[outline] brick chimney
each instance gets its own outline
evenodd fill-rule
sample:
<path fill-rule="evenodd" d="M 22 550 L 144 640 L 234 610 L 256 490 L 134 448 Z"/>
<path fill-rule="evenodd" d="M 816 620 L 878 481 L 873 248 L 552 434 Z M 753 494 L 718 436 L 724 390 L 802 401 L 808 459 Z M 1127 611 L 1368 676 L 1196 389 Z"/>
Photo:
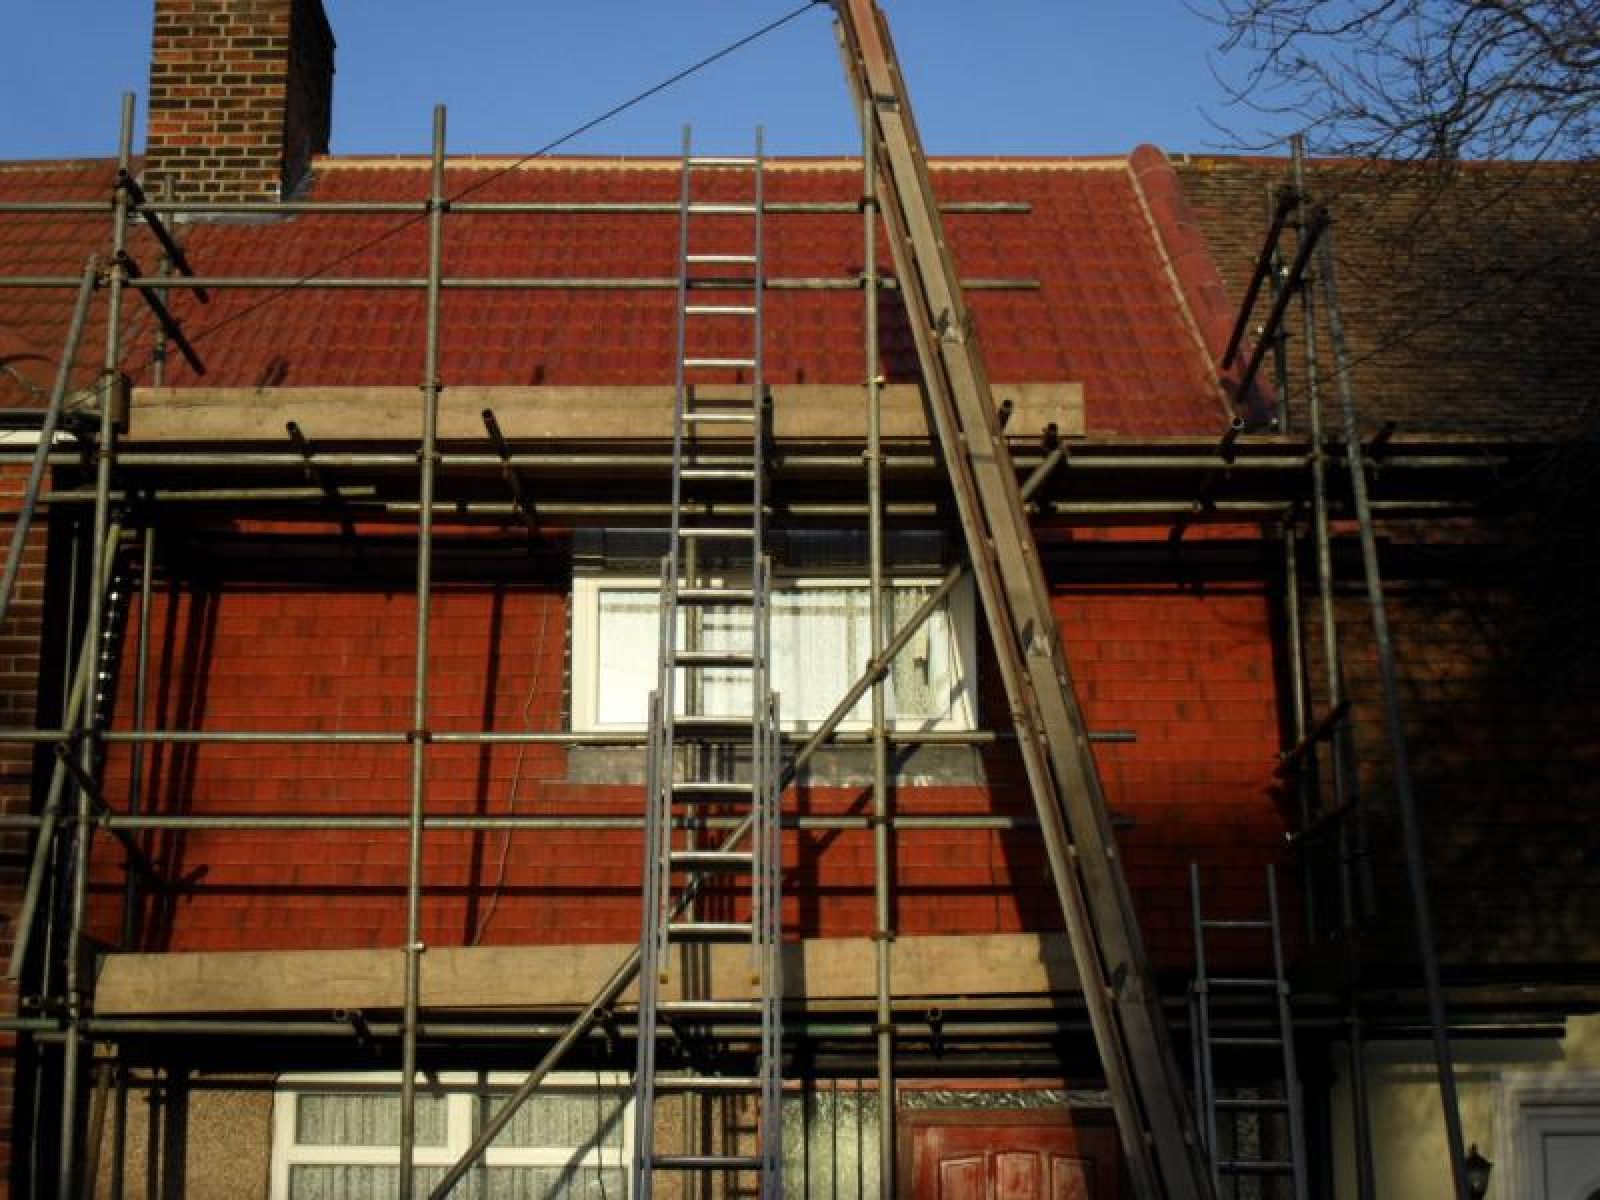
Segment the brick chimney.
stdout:
<path fill-rule="evenodd" d="M 335 43 L 321 0 L 155 0 L 145 179 L 164 182 L 170 197 L 181 200 L 246 201 L 275 200 L 292 196 L 307 181 L 312 155 L 328 151 Z"/>

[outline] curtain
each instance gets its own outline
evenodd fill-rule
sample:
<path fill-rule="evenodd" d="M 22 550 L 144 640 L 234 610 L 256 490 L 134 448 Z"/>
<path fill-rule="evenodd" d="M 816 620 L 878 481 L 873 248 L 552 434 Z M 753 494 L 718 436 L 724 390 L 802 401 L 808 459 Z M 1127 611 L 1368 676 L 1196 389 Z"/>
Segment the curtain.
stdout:
<path fill-rule="evenodd" d="M 296 1109 L 296 1143 L 303 1145 L 376 1146 L 399 1146 L 399 1097 L 393 1094 L 339 1093 L 308 1093 L 298 1097 Z M 421 1093 L 416 1096 L 415 1125 L 416 1144 L 427 1148 L 446 1145 L 447 1103 L 444 1096 Z"/>
<path fill-rule="evenodd" d="M 869 594 L 864 582 L 779 590 L 772 595 L 772 685 L 779 694 L 784 725 L 806 727 L 820 723 L 867 666 L 871 651 Z M 655 687 L 659 621 L 657 594 L 652 590 L 602 587 L 599 598 L 598 696 L 597 717 L 601 726 L 636 725 L 643 721 L 649 692 Z M 886 698 L 889 717 L 902 729 L 930 729 L 966 711 L 960 657 L 947 604 L 943 606 L 920 628 L 892 664 Z M 696 711 L 713 716 L 748 716 L 752 686 L 748 670 L 698 670 L 693 677 L 701 691 Z M 696 608 L 701 625 L 698 642 L 700 649 L 748 653 L 751 646 L 750 613 L 745 607 Z M 934 589 L 929 584 L 894 584 L 885 615 L 884 640 L 903 625 Z M 863 696 L 846 718 L 864 724 L 870 716 L 870 696 Z M 690 673 L 680 671 L 676 687 L 679 713 L 684 712 Z M 686 645 L 687 610 L 679 610 L 679 645 Z"/>

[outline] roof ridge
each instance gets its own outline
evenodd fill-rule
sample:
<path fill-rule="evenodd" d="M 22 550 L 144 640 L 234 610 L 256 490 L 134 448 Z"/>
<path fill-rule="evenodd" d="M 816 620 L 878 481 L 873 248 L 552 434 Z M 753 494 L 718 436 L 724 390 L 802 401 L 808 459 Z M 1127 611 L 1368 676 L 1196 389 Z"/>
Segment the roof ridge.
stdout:
<path fill-rule="evenodd" d="M 53 159 L 0 160 L 0 173 L 16 173 L 46 171 L 107 169 L 114 167 L 116 162 L 115 156 L 95 157 L 81 157 Z"/>
<path fill-rule="evenodd" d="M 527 171 L 572 169 L 677 170 L 682 162 L 678 156 L 545 156 L 523 159 L 508 155 L 464 155 L 447 155 L 446 168 L 478 170 Z M 930 156 L 929 163 L 936 170 L 1115 170 L 1125 169 L 1129 161 L 1127 156 L 1062 157 L 1060 156 Z M 313 170 L 341 171 L 427 168 L 431 160 L 425 155 L 400 154 L 392 155 L 322 155 L 313 160 Z M 860 156 L 829 155 L 825 156 L 771 156 L 764 161 L 769 171 L 784 172 L 851 169 L 860 170 Z"/>
<path fill-rule="evenodd" d="M 1135 191 L 1188 328 L 1215 383 L 1224 418 L 1232 417 L 1218 363 L 1230 326 L 1226 292 L 1217 267 L 1185 199 L 1175 171 L 1165 151 L 1147 143 L 1136 149 L 1129 161 L 1129 171 Z"/>

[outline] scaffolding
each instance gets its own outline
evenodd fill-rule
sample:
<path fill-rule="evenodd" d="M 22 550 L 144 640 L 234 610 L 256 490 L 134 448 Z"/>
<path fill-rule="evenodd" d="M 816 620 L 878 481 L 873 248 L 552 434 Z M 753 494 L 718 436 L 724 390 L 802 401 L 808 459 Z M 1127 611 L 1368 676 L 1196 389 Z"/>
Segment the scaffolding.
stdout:
<path fill-rule="evenodd" d="M 448 224 L 490 214 L 678 212 L 676 204 L 459 202 L 445 193 L 445 111 L 435 110 L 428 198 L 417 202 L 186 203 L 150 197 L 133 174 L 133 98 L 123 108 L 107 253 L 76 276 L 12 276 L 1 287 L 62 290 L 76 296 L 61 365 L 33 454 L 0 457 L 31 469 L 0 594 L 4 614 L 36 511 L 64 514 L 93 568 L 74 590 L 60 725 L 0 730 L 0 742 L 48 747 L 55 754 L 38 813 L 0 815 L 0 827 L 34 835 L 10 977 L 38 980 L 38 1014 L 0 1022 L 39 1047 L 38 1072 L 59 1072 L 58 1194 L 77 1195 L 88 1154 L 90 1045 L 209 1038 L 290 1039 L 317 1046 L 371 1039 L 398 1044 L 402 1164 L 412 1162 L 419 1046 L 456 1040 L 548 1049 L 473 1145 L 480 1152 L 554 1068 L 579 1045 L 638 1033 L 614 1011 L 639 965 L 635 955 L 572 1020 L 432 1019 L 421 1002 L 423 847 L 433 831 L 642 830 L 643 816 L 441 814 L 430 805 L 429 748 L 442 746 L 643 746 L 644 734 L 430 729 L 430 610 L 440 526 L 665 526 L 671 455 L 655 447 L 610 451 L 518 445 L 484 412 L 486 450 L 453 448 L 439 439 L 441 301 L 449 290 L 646 290 L 676 287 L 676 280 L 445 276 L 442 251 Z M 1531 450 L 1503 440 L 1360 434 L 1355 421 L 1325 215 L 1299 220 L 1300 201 L 1278 204 L 1250 296 L 1270 280 L 1275 305 L 1246 370 L 1250 383 L 1272 353 L 1279 397 L 1292 395 L 1281 338 L 1292 298 L 1301 298 L 1309 353 L 1317 345 L 1314 289 L 1304 285 L 1314 260 L 1334 333 L 1342 427 L 1325 431 L 1313 356 L 1304 417 L 1289 409 L 1276 432 L 1230 426 L 1213 437 L 1041 439 L 1015 448 L 1015 482 L 1040 526 L 1164 526 L 1172 561 L 1205 561 L 1206 548 L 1183 537 L 1202 525 L 1259 527 L 1262 549 L 1244 568 L 1276 579 L 1283 595 L 1290 718 L 1282 769 L 1300 800 L 1298 841 L 1339 844 L 1341 923 L 1355 923 L 1362 907 L 1361 822 L 1332 607 L 1335 526 L 1353 521 L 1383 669 L 1383 698 L 1397 766 L 1428 1008 L 1458 1183 L 1462 1150 L 1444 1009 L 1431 940 L 1373 529 L 1380 519 L 1464 517 Z M 141 834 L 177 831 L 374 831 L 405 837 L 404 1000 L 392 1020 L 345 1013 L 319 1019 L 115 1018 L 94 1015 L 86 933 L 92 846 L 101 831 L 116 839 L 129 867 L 127 923 L 135 890 L 166 882 L 141 849 Z M 1012 732 L 908 733 L 890 728 L 883 693 L 889 664 L 970 570 L 956 565 L 904 625 L 888 629 L 885 534 L 892 528 L 947 520 L 946 477 L 935 453 L 886 445 L 880 429 L 879 298 L 904 286 L 878 270 L 880 152 L 866 102 L 861 203 L 765 203 L 764 215 L 827 214 L 861 221 L 865 266 L 859 278 L 769 278 L 771 290 L 862 290 L 868 432 L 860 454 L 803 445 L 772 450 L 773 521 L 798 526 L 863 521 L 868 540 L 871 653 L 866 669 L 816 730 L 785 740 L 785 784 L 824 746 L 863 745 L 872 755 L 870 814 L 784 817 L 786 828 L 871 831 L 875 956 L 871 1013 L 863 1020 L 800 1011 L 785 1022 L 789 1037 L 846 1044 L 832 1062 L 876 1075 L 882 1182 L 893 1187 L 896 1080 L 908 1072 L 953 1069 L 944 1048 L 972 1045 L 972 1070 L 1050 1070 L 1095 1021 L 1065 1010 L 1041 1019 L 1009 1011 L 909 1012 L 891 994 L 892 840 L 904 830 L 1037 830 L 1033 816 L 918 813 L 893 802 L 888 753 L 894 745 L 1011 745 Z M 359 730 L 146 728 L 144 717 L 159 517 L 198 509 L 342 525 L 353 548 L 371 523 L 414 530 L 416 615 L 412 715 L 407 727 Z M 426 316 L 418 450 L 320 449 L 290 427 L 282 450 L 123 448 L 125 306 L 131 294 L 149 305 L 162 337 L 201 370 L 204 358 L 162 297 L 175 290 L 367 289 L 419 293 Z M 165 814 L 140 810 L 140 774 L 146 747 L 223 744 L 399 747 L 409 754 L 410 803 L 404 811 L 380 814 Z M 418 276 L 217 277 L 197 274 L 165 227 L 178 216 L 313 214 L 414 216 L 427 224 L 426 263 Z M 133 728 L 102 727 L 115 634 L 131 592 L 139 597 Z M 104 303 L 106 338 L 92 421 L 63 419 L 71 372 L 94 300 Z M 1311 697 L 1300 612 L 1309 542 L 1329 670 L 1322 704 Z M 1348 1037 L 1357 1071 L 1365 1013 L 1308 1007 L 1296 1014 L 1297 1030 Z M 104 750 L 131 749 L 128 805 L 104 793 Z M 0 214 L 103 214 L 104 201 L 0 203 Z M 149 228 L 165 251 L 158 271 L 144 272 L 129 253 L 134 224 Z M 1372 1195 L 1366 1114 L 1357 1112 L 1363 1196 Z M 1328 743 L 1334 802 L 1326 804 L 1314 765 L 1320 743 Z M 1293 270 L 1278 270 L 1278 235 L 1293 228 L 1300 237 Z M 945 211 L 1004 216 L 1025 204 L 945 204 Z M 748 1042 L 752 1027 L 734 1020 L 709 1026 L 710 1035 Z M 863 696 L 871 708 L 866 732 L 839 730 Z M 968 279 L 966 289 L 1030 287 L 1028 279 Z M 605 471 L 616 496 L 594 501 L 585 483 Z M 1369 495 L 1367 462 L 1383 462 L 1383 497 Z M 1265 1011 L 1234 1018 L 1241 1031 L 1276 1021 Z M 443 1196 L 470 1163 L 470 1152 L 432 1193 Z M 708 818 L 705 831 L 736 829 L 734 818 Z M 1176 1020 L 1182 998 L 1156 1001 Z M 861 499 L 838 499 L 842 484 L 861 489 Z M 41 902 L 47 890 L 68 897 L 65 906 Z M 701 515 L 741 515 L 711 505 Z"/>

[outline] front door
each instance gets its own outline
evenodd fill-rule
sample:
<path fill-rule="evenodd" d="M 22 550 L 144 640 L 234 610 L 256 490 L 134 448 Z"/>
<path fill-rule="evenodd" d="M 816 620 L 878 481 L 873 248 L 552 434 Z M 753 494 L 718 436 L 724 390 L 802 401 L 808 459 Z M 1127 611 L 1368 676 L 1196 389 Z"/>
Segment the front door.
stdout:
<path fill-rule="evenodd" d="M 1120 1149 L 1110 1120 L 1058 1110 L 993 1111 L 912 1111 L 902 1115 L 901 1194 L 913 1200 L 1117 1200 L 1122 1195 Z"/>
<path fill-rule="evenodd" d="M 1525 1111 L 1526 1149 L 1533 1175 L 1533 1194 L 1536 1200 L 1596 1200 L 1600 1195 L 1600 1108 L 1572 1105 Z"/>

